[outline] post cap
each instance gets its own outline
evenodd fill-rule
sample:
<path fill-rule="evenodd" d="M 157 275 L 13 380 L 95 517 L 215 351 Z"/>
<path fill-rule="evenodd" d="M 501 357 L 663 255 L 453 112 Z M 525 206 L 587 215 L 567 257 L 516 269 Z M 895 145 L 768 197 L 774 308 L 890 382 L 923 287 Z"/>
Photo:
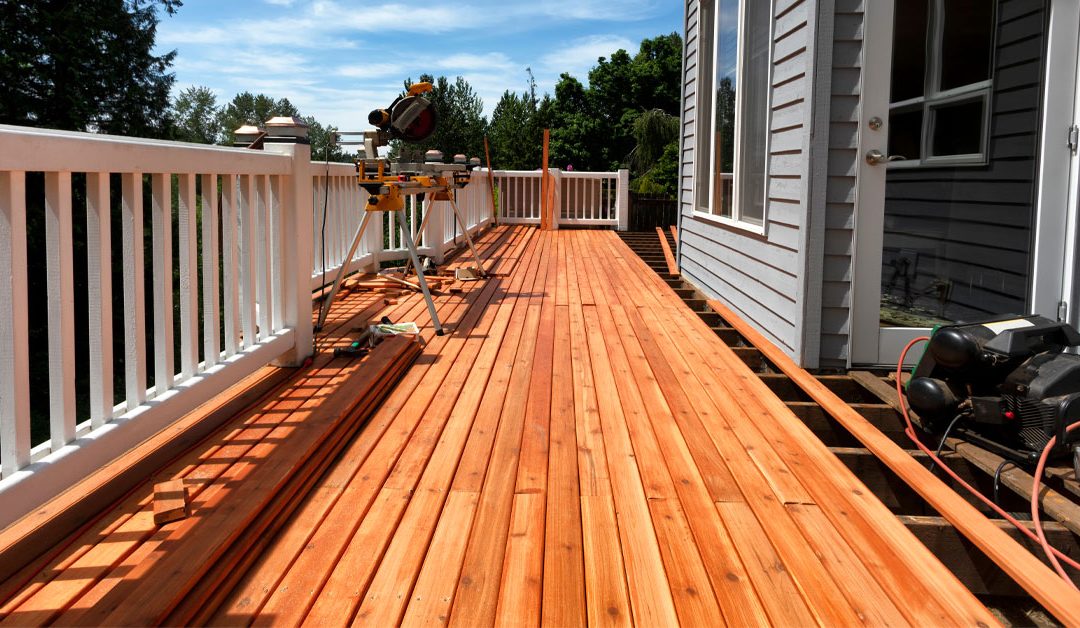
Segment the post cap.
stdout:
<path fill-rule="evenodd" d="M 437 149 L 433 149 L 426 152 L 424 158 L 426 162 L 442 162 L 443 158 L 443 153 Z"/>
<path fill-rule="evenodd" d="M 242 147 L 246 147 L 250 146 L 258 140 L 263 133 L 263 130 L 256 126 L 252 125 L 244 125 L 234 130 L 234 145 Z"/>
<path fill-rule="evenodd" d="M 265 122 L 266 131 L 268 136 L 274 138 L 298 138 L 303 139 L 308 137 L 308 133 L 309 125 L 300 118 L 293 116 L 280 116 L 271 118 Z"/>

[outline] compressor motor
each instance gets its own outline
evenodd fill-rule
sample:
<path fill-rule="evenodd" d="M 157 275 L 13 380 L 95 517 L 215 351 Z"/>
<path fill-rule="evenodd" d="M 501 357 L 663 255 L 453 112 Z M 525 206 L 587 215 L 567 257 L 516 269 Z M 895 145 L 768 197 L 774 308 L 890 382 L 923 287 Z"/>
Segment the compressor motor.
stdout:
<path fill-rule="evenodd" d="M 906 390 L 909 406 L 918 413 L 923 427 L 930 432 L 940 433 L 955 422 L 956 435 L 1018 462 L 1035 462 L 1051 438 L 1057 437 L 1050 457 L 1066 455 L 1080 439 L 1080 429 L 1068 434 L 1066 427 L 1080 420 L 1080 355 L 1065 353 L 1066 349 L 1080 345 L 1080 333 L 1069 325 L 1038 316 L 1008 316 L 982 321 L 937 327 L 933 332 L 924 354 L 915 368 Z"/>

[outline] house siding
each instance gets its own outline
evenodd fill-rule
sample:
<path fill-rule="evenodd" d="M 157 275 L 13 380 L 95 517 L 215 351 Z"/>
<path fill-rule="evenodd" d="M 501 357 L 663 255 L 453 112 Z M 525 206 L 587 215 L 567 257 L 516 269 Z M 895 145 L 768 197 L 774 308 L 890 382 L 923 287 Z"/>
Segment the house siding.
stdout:
<path fill-rule="evenodd" d="M 823 137 L 826 168 L 825 173 L 823 258 L 821 274 L 820 348 L 819 367 L 845 367 L 848 362 L 856 192 L 857 186 L 860 94 L 862 75 L 863 21 L 863 0 L 835 0 L 830 16 L 823 10 L 821 17 L 823 21 L 831 18 L 831 59 L 828 75 L 827 137 Z"/>
<path fill-rule="evenodd" d="M 813 23 L 814 4 L 805 0 L 776 0 L 774 6 L 769 167 L 765 236 L 723 224 L 694 214 L 694 189 L 698 113 L 696 109 L 699 41 L 698 36 L 699 1 L 689 0 L 686 5 L 686 40 L 681 182 L 680 266 L 684 277 L 710 296 L 722 300 L 795 359 L 803 362 L 804 332 L 803 297 L 804 293 L 808 163 L 814 34 Z"/>

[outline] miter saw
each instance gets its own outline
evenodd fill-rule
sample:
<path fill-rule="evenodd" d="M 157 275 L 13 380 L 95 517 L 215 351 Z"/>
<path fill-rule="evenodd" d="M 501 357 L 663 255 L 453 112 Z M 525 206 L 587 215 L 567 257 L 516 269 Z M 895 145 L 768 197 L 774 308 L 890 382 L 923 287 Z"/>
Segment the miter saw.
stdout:
<path fill-rule="evenodd" d="M 340 145 L 364 145 L 364 157 L 356 163 L 358 185 L 368 193 L 364 214 L 345 259 L 350 261 L 355 254 L 373 212 L 394 213 L 410 256 L 409 262 L 416 268 L 419 289 L 423 294 L 437 335 L 443 335 L 444 331 L 434 306 L 404 209 L 406 196 L 424 195 L 433 201 L 448 201 L 451 206 L 477 265 L 476 274 L 485 276 L 484 266 L 465 222 L 457 206 L 453 191 L 467 186 L 471 177 L 471 171 L 479 165 L 479 159 L 467 160 L 464 155 L 456 155 L 453 163 L 442 163 L 442 154 L 437 151 L 429 151 L 424 162 L 399 162 L 379 157 L 378 149 L 393 140 L 409 143 L 421 142 L 432 136 L 438 126 L 438 114 L 432 103 L 422 95 L 433 90 L 430 82 L 412 84 L 405 94 L 397 98 L 388 108 L 372 110 L 367 120 L 376 128 L 362 132 L 339 132 L 336 137 Z M 317 328 L 321 328 L 346 272 L 347 264 L 342 264 L 320 312 Z M 417 232 L 421 238 L 431 212 L 430 205 Z M 348 136 L 360 136 L 358 140 L 341 140 Z"/>

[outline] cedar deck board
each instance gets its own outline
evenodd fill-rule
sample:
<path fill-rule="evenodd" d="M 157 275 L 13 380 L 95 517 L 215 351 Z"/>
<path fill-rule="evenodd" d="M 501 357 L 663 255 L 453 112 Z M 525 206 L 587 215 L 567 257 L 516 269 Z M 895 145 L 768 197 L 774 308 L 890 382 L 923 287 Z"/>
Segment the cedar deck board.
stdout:
<path fill-rule="evenodd" d="M 335 624 L 417 622 L 471 624 L 526 617 L 530 623 L 557 624 L 783 623 L 811 618 L 820 623 L 968 623 L 994 620 L 884 508 L 816 441 L 808 442 L 798 420 L 615 234 L 602 231 L 541 232 L 527 227 L 499 227 L 481 242 L 497 268 L 493 279 L 467 284 L 463 293 L 436 296 L 439 311 L 455 334 L 435 338 L 419 295 L 405 295 L 398 306 L 383 309 L 372 294 L 349 294 L 336 305 L 326 344 L 346 341 L 351 323 L 386 311 L 401 321 L 415 316 L 430 343 L 397 388 L 321 477 L 294 512 L 236 575 L 182 605 L 185 623 L 238 624 L 332 619 Z M 44 585 L 142 512 L 151 512 L 148 491 L 132 496 L 41 571 Z M 271 432 L 241 415 L 217 436 L 220 449 L 247 430 L 261 429 L 260 438 L 226 452 L 236 460 Z M 123 583 L 123 564 L 153 549 L 149 545 L 110 559 L 90 584 L 107 589 Z M 76 591 L 45 614 L 45 620 L 97 599 Z M 226 470 L 216 468 L 192 492 L 197 507 L 202 492 Z M 171 477 L 194 475 L 198 465 L 176 462 Z M 26 599 L 49 602 L 41 585 Z M 141 587 L 165 575 L 147 569 Z M 6 620 L 27 618 L 8 603 Z"/>

